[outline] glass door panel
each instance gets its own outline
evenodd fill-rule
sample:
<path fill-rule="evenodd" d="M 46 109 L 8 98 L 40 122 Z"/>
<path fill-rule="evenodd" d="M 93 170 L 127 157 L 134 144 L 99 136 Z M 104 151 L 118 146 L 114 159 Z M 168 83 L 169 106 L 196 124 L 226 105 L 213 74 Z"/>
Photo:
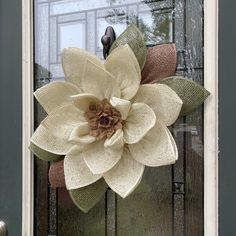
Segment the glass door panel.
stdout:
<path fill-rule="evenodd" d="M 195 236 L 203 235 L 203 179 L 203 110 L 201 106 L 197 111 L 190 115 L 179 119 L 174 126 L 170 127 L 178 146 L 179 152 L 179 159 L 175 165 L 156 168 L 146 168 L 142 182 L 135 192 L 125 199 L 120 198 L 109 189 L 101 201 L 89 212 L 85 214 L 75 207 L 64 188 L 54 189 L 50 187 L 47 174 L 50 165 L 35 158 L 35 235 L 56 235 L 60 236 L 87 235 L 114 235 L 123 236 L 130 235 L 139 236 L 148 235 L 152 236 L 187 235 Z M 192 1 L 188 0 L 105 0 L 34 0 L 35 40 L 35 89 L 49 82 L 59 80 L 65 80 L 61 65 L 61 49 L 71 46 L 83 48 L 103 58 L 101 39 L 107 26 L 112 26 L 118 36 L 132 23 L 136 24 L 145 35 L 147 46 L 158 44 L 175 42 L 178 50 L 178 59 L 177 74 L 186 76 L 203 85 L 203 0 Z M 35 103 L 35 128 L 45 116 L 45 114 L 39 105 Z"/>

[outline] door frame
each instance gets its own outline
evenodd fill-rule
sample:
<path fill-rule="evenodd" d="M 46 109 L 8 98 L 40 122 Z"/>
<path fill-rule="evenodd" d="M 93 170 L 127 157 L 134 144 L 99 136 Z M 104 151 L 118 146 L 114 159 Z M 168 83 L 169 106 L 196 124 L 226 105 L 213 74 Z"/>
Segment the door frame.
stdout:
<path fill-rule="evenodd" d="M 204 84 L 205 88 L 211 92 L 211 96 L 206 101 L 204 105 L 204 235 L 209 236 L 218 235 L 218 0 L 205 0 L 204 5 Z M 34 227 L 34 165 L 33 156 L 28 147 L 33 130 L 34 118 L 33 105 L 34 101 L 33 94 L 33 26 L 33 0 L 22 0 L 22 110 L 22 171 L 22 236 L 32 236 Z"/>

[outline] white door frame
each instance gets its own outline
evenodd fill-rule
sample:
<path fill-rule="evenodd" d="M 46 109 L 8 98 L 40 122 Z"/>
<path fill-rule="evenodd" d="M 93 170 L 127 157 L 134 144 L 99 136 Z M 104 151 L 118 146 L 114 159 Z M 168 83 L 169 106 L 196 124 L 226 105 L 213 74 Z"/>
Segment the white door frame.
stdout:
<path fill-rule="evenodd" d="M 212 93 L 205 103 L 204 116 L 204 231 L 206 236 L 218 236 L 218 0 L 205 0 L 204 7 L 204 55 L 204 86 Z M 22 139 L 22 210 L 22 236 L 33 236 L 34 221 L 34 209 L 33 180 L 34 176 L 33 161 L 33 157 L 28 147 L 33 130 L 34 119 L 33 112 L 33 0 L 22 0 L 22 104 L 23 108 Z"/>

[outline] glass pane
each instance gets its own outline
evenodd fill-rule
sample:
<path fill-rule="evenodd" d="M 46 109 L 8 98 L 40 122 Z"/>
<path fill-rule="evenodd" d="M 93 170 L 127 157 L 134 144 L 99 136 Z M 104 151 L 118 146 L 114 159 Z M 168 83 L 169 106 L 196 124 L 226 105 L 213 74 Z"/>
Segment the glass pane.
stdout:
<path fill-rule="evenodd" d="M 62 188 L 54 189 L 50 187 L 47 175 L 49 164 L 35 159 L 35 235 L 56 235 L 61 236 L 68 235 L 72 236 L 77 235 L 116 235 L 120 236 L 127 235 L 141 236 L 146 235 L 154 236 L 159 235 L 167 236 L 172 235 L 178 236 L 185 235 L 198 236 L 203 234 L 203 179 L 203 110 L 201 106 L 192 114 L 181 118 L 170 129 L 173 134 L 177 144 L 179 153 L 179 158 L 175 165 L 156 168 L 146 168 L 142 182 L 135 192 L 125 199 L 120 198 L 109 189 L 103 198 L 89 213 L 85 214 L 75 207 L 69 197 L 66 190 Z M 135 23 L 144 34 L 148 46 L 157 44 L 175 42 L 178 50 L 178 59 L 177 74 L 185 76 L 201 84 L 204 82 L 203 73 L 203 0 L 192 1 L 188 0 L 51 0 L 34 0 L 35 9 L 34 13 L 35 27 L 35 89 L 53 81 L 64 80 L 64 74 L 61 65 L 61 53 L 62 49 L 70 46 L 83 48 L 95 54 L 102 59 L 102 49 L 101 38 L 107 26 L 113 26 L 117 35 L 121 34 L 131 23 Z M 42 108 L 35 103 L 35 128 L 46 115 Z"/>

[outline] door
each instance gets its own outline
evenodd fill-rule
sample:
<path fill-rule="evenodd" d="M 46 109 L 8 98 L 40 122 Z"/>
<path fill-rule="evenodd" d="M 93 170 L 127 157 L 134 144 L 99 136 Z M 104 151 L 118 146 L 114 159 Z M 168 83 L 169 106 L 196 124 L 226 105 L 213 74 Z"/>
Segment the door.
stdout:
<path fill-rule="evenodd" d="M 30 98 L 29 94 L 25 94 L 26 90 L 32 92 L 30 87 L 25 88 L 31 77 L 24 77 L 26 73 L 21 71 L 22 55 L 31 43 L 23 41 L 23 49 L 21 40 L 23 23 L 33 11 L 26 3 L 21 9 L 21 3 L 32 2 L 27 0 L 0 0 L 0 110 L 1 135 L 0 142 L 0 220 L 6 223 L 8 230 L 8 235 L 21 235 L 21 228 L 24 236 L 33 235 L 30 227 L 34 227 L 34 235 L 203 235 L 203 209 L 209 206 L 203 206 L 203 167 L 202 143 L 203 125 L 203 114 L 201 108 L 193 114 L 178 121 L 177 125 L 172 129 L 180 150 L 180 159 L 174 166 L 146 170 L 144 181 L 138 190 L 126 200 L 122 200 L 109 190 L 101 202 L 88 214 L 83 214 L 68 201 L 63 189 L 53 189 L 49 186 L 47 176 L 48 165 L 35 159 L 34 190 L 29 183 L 27 189 L 25 182 L 33 180 L 31 166 L 25 164 L 31 159 L 26 154 L 22 154 L 22 149 L 27 149 L 28 141 L 24 138 L 29 136 L 27 126 L 31 126 L 25 117 L 31 117 L 30 112 L 22 111 L 22 106 L 32 112 L 29 104 L 21 100 Z M 39 51 L 35 50 L 35 88 L 49 82 L 54 79 L 61 79 L 59 66 L 60 56 L 54 46 L 61 48 L 68 45 L 80 46 L 101 55 L 100 35 L 104 32 L 107 24 L 112 25 L 118 34 L 132 22 L 137 24 L 146 35 L 148 44 L 153 44 L 167 42 L 176 42 L 179 53 L 179 64 L 177 73 L 188 75 L 199 82 L 203 82 L 203 71 L 209 68 L 203 68 L 203 54 L 202 50 L 203 38 L 203 21 L 210 21 L 201 14 L 209 17 L 209 12 L 214 12 L 214 8 L 203 9 L 202 1 L 179 0 L 167 1 L 150 0 L 146 1 L 107 1 L 98 1 L 103 3 L 98 6 L 92 4 L 87 0 L 84 5 L 86 9 L 77 4 L 72 5 L 74 1 L 34 0 L 35 38 L 34 45 L 38 47 Z M 225 138 L 221 142 L 222 157 L 221 168 L 221 235 L 233 235 L 235 231 L 235 224 L 233 215 L 235 211 L 233 195 L 234 187 L 229 180 L 235 179 L 234 162 L 234 139 L 226 137 L 231 130 L 235 117 L 228 104 L 232 104 L 232 97 L 224 94 L 234 94 L 233 86 L 235 82 L 234 77 L 234 35 L 230 29 L 224 26 L 234 21 L 234 2 L 221 1 L 221 31 L 220 37 L 221 41 L 220 58 L 220 77 L 221 81 L 228 74 L 228 83 L 222 83 L 220 88 L 221 106 L 224 111 L 220 117 L 223 124 L 221 130 Z M 35 128 L 44 115 L 40 107 L 35 105 Z M 93 28 L 91 32 L 98 37 L 89 37 L 88 18 Z M 23 65 L 30 65 L 30 56 L 27 61 L 23 55 Z M 59 26 L 54 21 L 63 23 L 60 34 Z M 27 32 L 24 32 L 30 40 L 30 26 Z M 212 32 L 213 28 L 206 32 L 208 37 Z M 30 215 L 34 212 L 34 222 Z M 208 217 L 204 225 L 209 222 Z M 22 127 L 21 116 L 24 122 Z M 27 170 L 30 174 L 26 175 Z"/>
<path fill-rule="evenodd" d="M 125 199 L 120 198 L 109 189 L 101 201 L 89 212 L 85 214 L 75 207 L 68 197 L 64 188 L 54 189 L 50 187 L 47 173 L 50 165 L 35 158 L 35 198 L 34 231 L 35 235 L 57 235 L 61 236 L 86 235 L 151 235 L 167 236 L 172 235 L 187 235 L 196 236 L 204 234 L 204 170 L 203 107 L 201 107 L 192 114 L 179 119 L 171 130 L 179 148 L 179 159 L 175 165 L 156 168 L 146 168 L 142 182 L 135 192 Z M 145 1 L 137 0 L 104 0 L 98 1 L 86 0 L 64 0 L 60 1 L 34 0 L 34 48 L 35 58 L 34 77 L 35 89 L 55 80 L 63 80 L 64 76 L 61 66 L 61 50 L 66 47 L 73 46 L 83 48 L 102 58 L 102 49 L 101 38 L 107 26 L 113 26 L 117 35 L 123 32 L 130 23 L 136 24 L 146 37 L 147 46 L 172 42 L 176 43 L 178 54 L 177 74 L 186 76 L 203 85 L 204 81 L 203 33 L 204 11 L 202 0 L 193 1 L 179 0 L 149 0 Z M 35 103 L 35 128 L 45 116 L 45 114 L 39 105 Z"/>

